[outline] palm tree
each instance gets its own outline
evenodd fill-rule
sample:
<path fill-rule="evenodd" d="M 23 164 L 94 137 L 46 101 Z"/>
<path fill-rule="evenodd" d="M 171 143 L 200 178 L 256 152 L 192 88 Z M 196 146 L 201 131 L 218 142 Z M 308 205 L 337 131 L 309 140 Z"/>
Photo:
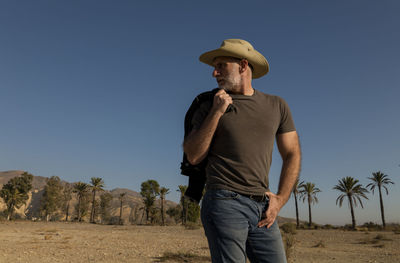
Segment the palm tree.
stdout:
<path fill-rule="evenodd" d="M 119 197 L 118 197 L 120 201 L 120 211 L 119 220 L 119 224 L 122 225 L 122 211 L 124 198 L 126 194 L 125 192 L 121 193 L 120 193 Z"/>
<path fill-rule="evenodd" d="M 353 204 L 357 207 L 357 199 L 360 204 L 363 209 L 363 206 L 361 198 L 361 197 L 367 199 L 366 193 L 368 193 L 368 189 L 363 188 L 361 184 L 358 184 L 359 180 L 352 178 L 354 177 L 347 176 L 338 181 L 339 183 L 332 188 L 343 193 L 336 199 L 336 205 L 337 205 L 339 201 L 339 207 L 341 207 L 344 199 L 347 195 L 351 212 L 352 222 L 352 227 L 354 230 L 356 226 L 356 222 L 355 220 Z"/>
<path fill-rule="evenodd" d="M 160 190 L 161 209 L 161 213 L 162 225 L 165 225 L 164 212 L 164 203 L 166 194 L 170 193 L 169 192 L 169 189 L 164 187 L 161 187 Z"/>
<path fill-rule="evenodd" d="M 388 190 L 386 186 L 386 185 L 391 184 L 395 184 L 387 177 L 389 176 L 382 173 L 383 172 L 377 171 L 379 172 L 372 173 L 372 177 L 367 178 L 373 181 L 373 182 L 368 184 L 366 187 L 368 188 L 368 186 L 374 195 L 375 186 L 376 187 L 377 187 L 379 191 L 380 204 L 382 223 L 384 229 L 386 227 L 384 213 L 383 199 L 382 198 L 381 190 L 382 186 L 386 191 L 387 196 L 388 194 Z"/>
<path fill-rule="evenodd" d="M 303 180 L 300 184 L 299 182 L 299 178 L 298 177 L 294 185 L 292 192 L 295 200 L 296 218 L 296 227 L 299 228 L 299 216 L 298 207 L 297 196 L 300 192 L 300 190 L 304 182 Z"/>
<path fill-rule="evenodd" d="M 307 197 L 309 212 L 309 224 L 307 225 L 311 226 L 312 224 L 311 204 L 317 203 L 318 202 L 318 198 L 316 196 L 317 193 L 322 191 L 319 188 L 315 187 L 315 184 L 310 182 L 306 182 L 308 183 L 303 183 L 298 187 L 302 190 L 299 191 L 300 196 L 300 198 L 301 196 L 303 203 Z"/>
<path fill-rule="evenodd" d="M 26 201 L 30 198 L 28 194 L 32 189 L 32 185 L 33 175 L 26 172 L 24 172 L 21 176 L 12 178 L 5 184 L 2 187 L 0 191 L 0 196 L 4 201 L 5 205 L 6 203 L 7 220 L 11 220 L 13 217 L 14 210 L 19 208 L 23 205 L 26 205 Z"/>
<path fill-rule="evenodd" d="M 149 215 L 152 215 L 151 212 L 153 210 L 155 201 L 156 201 L 156 197 L 159 195 L 160 189 L 159 183 L 155 180 L 147 180 L 141 184 L 141 191 L 140 193 L 143 198 L 143 202 L 145 206 L 146 212 L 146 223 L 147 223 L 149 219 Z M 151 222 L 154 220 L 152 216 L 151 221 Z"/>
<path fill-rule="evenodd" d="M 88 184 L 78 181 L 80 182 L 75 183 L 73 187 L 73 192 L 77 194 L 78 200 L 78 204 L 77 208 L 78 212 L 78 219 L 79 223 L 82 219 L 81 216 L 81 204 L 82 200 L 88 192 L 90 187 Z"/>
<path fill-rule="evenodd" d="M 63 208 L 65 212 L 65 221 L 68 221 L 69 213 L 70 202 L 72 198 L 72 194 L 73 188 L 71 184 L 70 183 L 66 183 L 64 186 L 63 191 Z"/>
<path fill-rule="evenodd" d="M 95 223 L 95 204 L 96 192 L 99 191 L 103 191 L 104 183 L 103 179 L 102 178 L 92 177 L 91 180 L 92 198 L 92 206 L 91 210 L 90 221 L 91 223 Z"/>
<path fill-rule="evenodd" d="M 2 197 L 7 207 L 7 220 L 11 220 L 13 217 L 13 215 L 15 208 L 19 208 L 22 203 L 23 205 L 24 199 L 24 195 L 17 188 L 12 186 L 11 187 L 9 183 L 4 186 L 3 187 L 0 192 L 0 197 Z"/>
<path fill-rule="evenodd" d="M 176 191 L 180 192 L 180 200 L 182 208 L 182 225 L 184 225 L 186 224 L 187 214 L 187 201 L 185 199 L 184 195 L 186 191 L 188 186 L 180 185 L 178 185 L 178 190 Z"/>

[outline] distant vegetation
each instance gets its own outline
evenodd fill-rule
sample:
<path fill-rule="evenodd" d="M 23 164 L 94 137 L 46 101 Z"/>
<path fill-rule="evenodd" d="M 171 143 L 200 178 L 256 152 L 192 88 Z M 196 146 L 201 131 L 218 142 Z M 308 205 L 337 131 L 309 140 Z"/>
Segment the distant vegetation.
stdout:
<path fill-rule="evenodd" d="M 104 190 L 105 184 L 102 178 L 92 177 L 89 183 L 82 182 L 80 181 L 72 184 L 61 181 L 59 177 L 54 176 L 45 179 L 45 184 L 42 191 L 35 190 L 35 194 L 39 193 L 41 195 L 39 199 L 39 215 L 26 218 L 34 220 L 57 221 L 71 221 L 96 223 L 105 224 L 124 224 L 124 220 L 128 215 L 125 211 L 124 207 L 127 203 L 127 192 L 121 191 L 114 195 L 109 192 Z M 187 225 L 188 228 L 193 229 L 200 225 L 199 219 L 200 213 L 200 208 L 198 204 L 190 201 L 183 197 L 186 186 L 180 185 L 177 190 L 181 192 L 182 197 L 180 203 L 176 205 L 171 205 L 171 201 L 166 207 L 166 196 L 170 191 L 170 189 L 160 186 L 156 180 L 147 180 L 141 184 L 140 200 L 133 205 L 129 204 L 130 211 L 129 218 L 130 223 L 147 224 L 158 224 L 162 225 L 171 224 L 180 224 Z M 33 194 L 32 187 L 33 175 L 25 172 L 22 175 L 11 178 L 7 183 L 3 185 L 0 191 L 0 196 L 7 208 L 0 212 L 0 217 L 4 217 L 7 221 L 17 218 L 16 211 L 27 204 L 27 202 Z M 30 209 L 27 206 L 24 213 Z M 114 201 L 114 212 L 112 204 Z"/>
<path fill-rule="evenodd" d="M 57 175 L 45 179 L 45 185 L 43 190 L 39 192 L 35 189 L 35 194 L 40 196 L 39 215 L 31 216 L 27 219 L 51 221 L 72 221 L 108 224 L 124 224 L 124 218 L 128 217 L 131 224 L 179 224 L 186 225 L 190 230 L 199 227 L 200 208 L 198 204 L 184 197 L 187 186 L 179 185 L 176 190 L 180 193 L 180 204 L 171 205 L 171 201 L 166 201 L 166 196 L 171 190 L 162 186 L 155 180 L 147 180 L 141 184 L 140 198 L 134 205 L 130 201 L 129 206 L 130 210 L 129 218 L 125 208 L 128 204 L 128 194 L 122 190 L 113 194 L 104 190 L 105 184 L 102 178 L 92 177 L 89 183 L 79 181 L 72 184 L 62 181 Z M 365 187 L 356 179 L 350 176 L 341 178 L 333 189 L 341 192 L 335 202 L 341 207 L 343 202 L 347 202 L 350 212 L 352 224 L 342 227 L 343 229 L 392 230 L 396 233 L 400 233 L 399 225 L 386 225 L 384 213 L 384 206 L 382 196 L 382 188 L 389 195 L 388 186 L 395 183 L 385 174 L 379 171 L 367 178 L 372 182 Z M 312 216 L 311 205 L 318 202 L 317 194 L 322 192 L 314 183 L 297 180 L 292 192 L 295 202 L 296 224 L 288 223 L 280 226 L 286 234 L 294 235 L 299 228 L 318 229 L 333 229 L 338 228 L 331 225 L 317 225 L 312 222 Z M 3 185 L 0 191 L 0 196 L 6 207 L 0 212 L 0 216 L 7 220 L 15 219 L 18 209 L 26 205 L 28 201 L 34 194 L 32 190 L 33 175 L 25 171 L 19 176 L 13 177 Z M 382 225 L 371 222 L 357 228 L 356 222 L 355 209 L 359 204 L 363 209 L 363 199 L 368 200 L 368 189 L 373 193 L 378 188 Z M 300 224 L 299 215 L 298 198 L 307 203 L 308 207 L 308 225 Z"/>

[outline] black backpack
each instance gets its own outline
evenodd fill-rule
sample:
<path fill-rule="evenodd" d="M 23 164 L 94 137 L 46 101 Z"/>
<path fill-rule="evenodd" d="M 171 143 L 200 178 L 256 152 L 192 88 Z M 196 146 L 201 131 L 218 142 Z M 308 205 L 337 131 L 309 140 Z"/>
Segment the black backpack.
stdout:
<path fill-rule="evenodd" d="M 203 192 L 206 180 L 206 174 L 205 170 L 207 163 L 207 157 L 200 163 L 196 165 L 190 164 L 185 153 L 183 153 L 183 160 L 180 167 L 181 171 L 181 174 L 189 177 L 188 187 L 185 193 L 185 196 L 192 200 L 199 203 L 203 195 Z M 190 133 L 193 128 L 191 122 L 194 114 L 201 104 L 207 101 L 213 101 L 214 95 L 218 92 L 219 88 L 217 88 L 210 91 L 204 92 L 198 95 L 193 101 L 191 105 L 186 113 L 184 123 L 184 138 Z M 229 112 L 232 108 L 230 104 L 226 112 Z"/>

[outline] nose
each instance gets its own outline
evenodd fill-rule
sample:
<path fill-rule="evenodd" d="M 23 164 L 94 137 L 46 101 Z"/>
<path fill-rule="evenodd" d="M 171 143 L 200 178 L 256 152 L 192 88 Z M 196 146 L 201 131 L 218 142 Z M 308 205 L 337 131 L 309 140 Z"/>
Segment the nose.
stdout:
<path fill-rule="evenodd" d="M 216 69 L 214 69 L 212 73 L 212 76 L 215 77 L 219 76 L 220 74 L 220 72 Z"/>

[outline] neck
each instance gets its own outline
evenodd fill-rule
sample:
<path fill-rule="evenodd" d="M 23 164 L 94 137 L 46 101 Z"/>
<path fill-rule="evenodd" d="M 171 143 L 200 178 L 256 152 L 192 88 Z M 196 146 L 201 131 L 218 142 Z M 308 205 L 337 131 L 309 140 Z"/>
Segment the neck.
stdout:
<path fill-rule="evenodd" d="M 254 94 L 254 90 L 251 85 L 251 81 L 250 83 L 243 83 L 240 85 L 231 90 L 229 90 L 229 93 L 233 94 L 242 95 L 250 96 Z"/>

